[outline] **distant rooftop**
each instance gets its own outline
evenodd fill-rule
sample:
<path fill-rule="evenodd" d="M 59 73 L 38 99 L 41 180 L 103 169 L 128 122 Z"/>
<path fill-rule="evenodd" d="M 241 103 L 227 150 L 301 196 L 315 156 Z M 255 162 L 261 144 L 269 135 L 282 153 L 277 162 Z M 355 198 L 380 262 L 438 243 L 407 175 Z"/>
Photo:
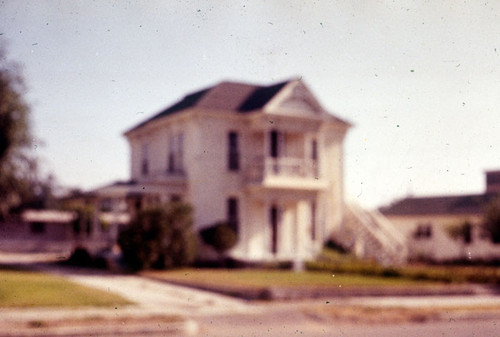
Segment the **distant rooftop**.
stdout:
<path fill-rule="evenodd" d="M 494 195 L 485 194 L 483 195 L 444 196 L 432 197 L 410 197 L 397 201 L 386 207 L 381 208 L 380 211 L 385 215 L 438 215 L 461 214 L 472 214 L 481 213 L 484 207 Z"/>
<path fill-rule="evenodd" d="M 500 194 L 500 170 L 486 172 L 486 192 L 481 194 L 454 196 L 418 197 L 409 197 L 394 202 L 389 206 L 380 208 L 381 212 L 386 215 L 422 215 L 426 214 L 431 215 L 466 214 L 477 214 L 481 213 L 486 205 L 494 198 Z"/>

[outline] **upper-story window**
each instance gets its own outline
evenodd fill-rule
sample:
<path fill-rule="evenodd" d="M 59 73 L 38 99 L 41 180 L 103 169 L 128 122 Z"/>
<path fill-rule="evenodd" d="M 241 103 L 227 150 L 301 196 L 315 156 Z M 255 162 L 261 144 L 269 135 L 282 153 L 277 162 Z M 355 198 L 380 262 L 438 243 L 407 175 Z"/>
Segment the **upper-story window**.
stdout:
<path fill-rule="evenodd" d="M 146 144 L 145 143 L 142 147 L 142 151 L 141 166 L 141 172 L 143 176 L 145 176 L 149 174 L 149 146 Z"/>
<path fill-rule="evenodd" d="M 239 170 L 240 165 L 239 163 L 240 159 L 239 146 L 239 136 L 237 132 L 229 132 L 228 135 L 228 169 L 232 171 L 235 171 Z"/>
<path fill-rule="evenodd" d="M 183 162 L 184 142 L 184 138 L 183 133 L 179 133 L 169 137 L 168 156 L 168 173 L 180 173 L 184 171 Z"/>
<path fill-rule="evenodd" d="M 318 143 L 316 139 L 313 139 L 311 143 L 311 158 L 313 161 L 317 161 L 318 159 Z"/>

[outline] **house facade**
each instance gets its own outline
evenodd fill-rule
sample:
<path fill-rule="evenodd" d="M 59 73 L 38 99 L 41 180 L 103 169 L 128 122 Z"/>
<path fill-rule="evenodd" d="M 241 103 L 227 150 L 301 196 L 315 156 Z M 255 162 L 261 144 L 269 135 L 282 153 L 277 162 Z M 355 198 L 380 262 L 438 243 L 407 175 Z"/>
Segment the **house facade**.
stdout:
<path fill-rule="evenodd" d="M 175 200 L 181 200 L 193 205 L 194 229 L 200 230 L 222 221 L 231 225 L 238 234 L 238 243 L 229 253 L 233 258 L 246 261 L 294 260 L 310 257 L 318 252 L 329 235 L 341 222 L 343 206 L 343 142 L 350 124 L 325 111 L 302 80 L 291 80 L 267 86 L 262 86 L 231 82 L 224 82 L 188 95 L 178 102 L 124 133 L 130 146 L 131 182 L 108 186 L 95 191 L 100 203 L 108 203 L 110 208 L 118 213 Z M 201 255 L 210 254 L 209 250 L 202 249 Z"/>
<path fill-rule="evenodd" d="M 459 260 L 500 260 L 500 245 L 493 243 L 489 234 L 482 228 L 484 209 L 487 204 L 500 195 L 500 171 L 487 171 L 486 176 L 486 191 L 482 194 L 450 196 L 424 197 L 410 197 L 399 200 L 386 207 L 380 209 L 381 213 L 399 229 L 407 239 L 408 254 L 409 260 L 428 260 L 437 262 Z"/>

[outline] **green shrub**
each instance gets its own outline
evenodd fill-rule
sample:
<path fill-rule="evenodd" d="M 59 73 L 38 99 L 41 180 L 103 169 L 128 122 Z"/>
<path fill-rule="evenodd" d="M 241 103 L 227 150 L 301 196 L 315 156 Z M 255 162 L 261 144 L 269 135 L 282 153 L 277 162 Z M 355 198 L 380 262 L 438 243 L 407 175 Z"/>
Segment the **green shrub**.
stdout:
<path fill-rule="evenodd" d="M 190 206 L 186 204 L 177 202 L 168 204 L 163 207 L 152 208 L 139 211 L 136 217 L 127 228 L 120 233 L 118 242 L 122 250 L 124 262 L 133 270 L 140 270 L 153 268 L 160 269 L 168 269 L 178 267 L 186 266 L 192 263 L 196 257 L 196 238 L 191 229 L 192 225 L 192 220 L 191 216 L 192 210 Z"/>
<path fill-rule="evenodd" d="M 221 222 L 202 230 L 201 234 L 203 241 L 207 244 L 211 246 L 220 254 L 221 254 L 232 248 L 236 245 L 237 241 L 237 235 L 234 229 L 224 222 Z"/>

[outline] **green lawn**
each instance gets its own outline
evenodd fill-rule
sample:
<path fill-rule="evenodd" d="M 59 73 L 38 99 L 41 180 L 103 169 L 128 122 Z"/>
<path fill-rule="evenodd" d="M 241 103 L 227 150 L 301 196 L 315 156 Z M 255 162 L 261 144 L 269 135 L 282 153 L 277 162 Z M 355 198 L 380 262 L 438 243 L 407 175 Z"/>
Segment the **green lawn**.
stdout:
<path fill-rule="evenodd" d="M 350 274 L 333 274 L 329 272 L 321 271 L 308 271 L 300 273 L 296 273 L 286 270 L 248 269 L 239 270 L 235 269 L 228 270 L 222 269 L 183 269 L 185 270 L 162 271 L 154 271 L 142 272 L 143 275 L 160 279 L 193 286 L 210 287 L 229 290 L 234 289 L 247 289 L 254 290 L 269 287 L 294 288 L 325 288 L 371 286 L 375 287 L 382 286 L 411 286 L 429 284 L 424 282 L 400 278 L 396 278 L 376 276 L 369 276 Z"/>
<path fill-rule="evenodd" d="M 59 277 L 37 272 L 4 269 L 0 269 L 0 307 L 32 307 L 36 306 L 51 307 L 57 306 L 62 307 L 97 306 L 112 306 L 128 304 L 126 300 L 121 297 L 111 293 L 79 285 Z"/>

